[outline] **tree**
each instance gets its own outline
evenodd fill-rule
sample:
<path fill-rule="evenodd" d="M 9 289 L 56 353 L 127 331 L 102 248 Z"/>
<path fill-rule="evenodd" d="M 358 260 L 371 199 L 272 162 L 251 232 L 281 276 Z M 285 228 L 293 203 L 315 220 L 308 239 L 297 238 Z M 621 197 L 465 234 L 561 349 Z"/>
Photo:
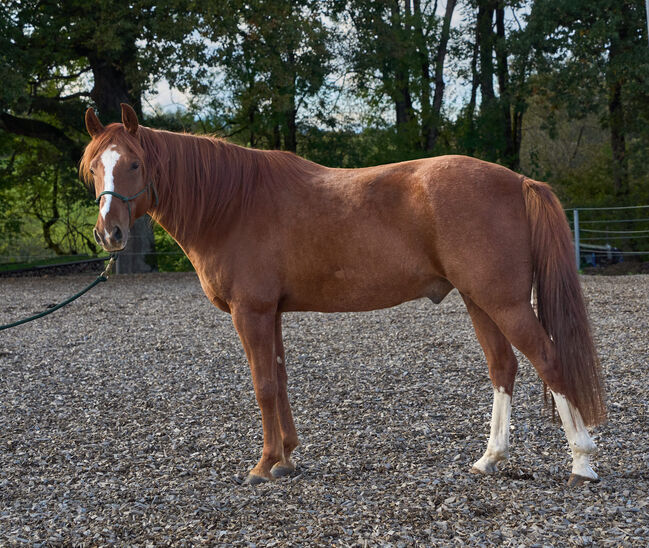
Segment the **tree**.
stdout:
<path fill-rule="evenodd" d="M 349 61 L 355 74 L 359 91 L 377 103 L 387 97 L 394 109 L 396 131 L 401 146 L 406 154 L 417 155 L 427 154 L 433 151 L 440 133 L 441 115 L 445 87 L 444 70 L 451 30 L 451 19 L 456 6 L 456 0 L 447 0 L 444 15 L 441 19 L 435 14 L 437 2 L 414 0 L 382 0 L 375 2 L 353 1 L 345 2 L 346 8 L 343 12 L 353 24 L 355 35 L 348 52 Z"/>
<path fill-rule="evenodd" d="M 459 135 L 460 148 L 470 155 L 475 154 L 485 159 L 501 163 L 515 170 L 519 170 L 523 118 L 530 94 L 529 78 L 533 74 L 532 47 L 528 27 L 522 25 L 516 15 L 516 11 L 523 6 L 525 2 L 497 0 L 478 0 L 472 3 L 474 18 L 466 34 L 474 38 L 465 45 L 464 51 L 470 56 L 470 71 L 471 87 L 470 98 L 457 127 Z"/>
<path fill-rule="evenodd" d="M 183 40 L 192 28 L 191 18 L 184 16 L 189 3 L 184 0 L 170 0 L 153 4 L 146 0 L 124 3 L 116 0 L 97 2 L 77 0 L 57 1 L 11 0 L 4 3 L 0 21 L 1 37 L 0 74 L 7 84 L 0 91 L 0 130 L 13 135 L 47 142 L 67 161 L 78 162 L 87 137 L 83 128 L 83 112 L 91 100 L 105 122 L 119 121 L 120 102 L 129 102 L 141 114 L 142 95 L 160 76 L 173 69 L 180 44 L 192 45 Z M 122 271 L 149 270 L 141 255 L 128 255 L 128 248 L 120 258 Z M 133 228 L 132 244 L 153 239 L 149 224 L 144 220 Z M 49 179 L 61 187 L 79 184 L 66 176 L 61 179 L 57 177 Z M 63 252 L 61 246 L 49 245 L 55 252 Z"/>
<path fill-rule="evenodd" d="M 567 109 L 572 116 L 582 118 L 591 113 L 597 113 L 610 132 L 611 172 L 615 194 L 623 199 L 630 194 L 629 137 L 643 137 L 642 141 L 646 143 L 649 114 L 647 97 L 649 93 L 649 52 L 647 47 L 645 5 L 641 0 L 592 0 L 539 0 L 533 5 L 528 24 L 536 36 L 537 64 L 547 75 L 545 82 L 549 102 Z M 637 159 L 643 163 L 648 149 L 645 144 Z"/>
<path fill-rule="evenodd" d="M 316 0 L 257 0 L 251 1 L 229 0 L 221 4 L 207 3 L 202 13 L 201 32 L 205 38 L 216 44 L 214 51 L 206 55 L 206 62 L 222 71 L 227 95 L 217 95 L 224 90 L 210 90 L 204 83 L 201 89 L 211 95 L 230 136 L 241 132 L 247 136 L 245 142 L 250 145 L 297 151 L 299 113 L 322 87 L 329 72 L 332 55 L 329 42 L 329 32 L 323 21 L 323 3 Z"/>

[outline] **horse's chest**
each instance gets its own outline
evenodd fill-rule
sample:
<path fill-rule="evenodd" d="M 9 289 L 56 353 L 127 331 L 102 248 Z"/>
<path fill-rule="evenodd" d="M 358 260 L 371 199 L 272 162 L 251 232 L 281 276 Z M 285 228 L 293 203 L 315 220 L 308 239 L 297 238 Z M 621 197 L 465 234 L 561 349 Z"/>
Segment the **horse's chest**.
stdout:
<path fill-rule="evenodd" d="M 197 269 L 197 273 L 203 290 L 208 299 L 218 308 L 223 311 L 228 313 L 232 312 L 229 306 L 225 296 L 226 292 L 219 281 L 218 277 L 208 275 L 200 270 Z"/>

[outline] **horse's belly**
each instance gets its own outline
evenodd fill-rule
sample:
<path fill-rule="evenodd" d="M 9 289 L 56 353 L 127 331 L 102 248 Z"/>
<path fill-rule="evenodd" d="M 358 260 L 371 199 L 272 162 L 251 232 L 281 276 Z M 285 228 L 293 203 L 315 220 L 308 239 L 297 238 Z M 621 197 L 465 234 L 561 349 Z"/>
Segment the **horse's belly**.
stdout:
<path fill-rule="evenodd" d="M 298 286 L 286 292 L 280 306 L 283 311 L 299 311 L 340 312 L 366 311 L 395 306 L 404 302 L 424 297 L 428 297 L 439 303 L 452 287 L 447 281 L 432 274 L 415 273 L 408 275 L 400 271 L 392 275 L 370 275 L 366 272 L 361 272 L 342 268 L 334 271 L 331 276 L 316 283 Z"/>

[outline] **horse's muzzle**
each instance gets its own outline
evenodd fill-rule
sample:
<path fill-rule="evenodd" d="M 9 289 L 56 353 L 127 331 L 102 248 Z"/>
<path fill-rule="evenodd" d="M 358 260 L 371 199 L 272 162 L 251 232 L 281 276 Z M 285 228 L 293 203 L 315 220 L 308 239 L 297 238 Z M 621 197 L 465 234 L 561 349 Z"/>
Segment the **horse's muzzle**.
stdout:
<path fill-rule="evenodd" d="M 125 248 L 128 236 L 127 234 L 124 234 L 120 227 L 116 226 L 109 232 L 105 231 L 103 235 L 95 226 L 93 232 L 95 241 L 106 251 L 111 252 L 121 251 Z"/>

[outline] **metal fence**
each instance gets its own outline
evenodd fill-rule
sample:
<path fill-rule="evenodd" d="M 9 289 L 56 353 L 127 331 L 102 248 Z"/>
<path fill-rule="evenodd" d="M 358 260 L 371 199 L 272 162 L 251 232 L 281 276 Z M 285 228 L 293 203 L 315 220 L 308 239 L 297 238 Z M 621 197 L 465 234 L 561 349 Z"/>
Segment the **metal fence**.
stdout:
<path fill-rule="evenodd" d="M 634 257 L 649 260 L 649 205 L 639 205 L 635 206 L 586 208 L 575 208 L 567 210 L 572 213 L 571 226 L 574 238 L 575 259 L 578 269 L 583 264 L 589 264 L 593 266 L 611 264 L 621 262 L 628 258 Z"/>

